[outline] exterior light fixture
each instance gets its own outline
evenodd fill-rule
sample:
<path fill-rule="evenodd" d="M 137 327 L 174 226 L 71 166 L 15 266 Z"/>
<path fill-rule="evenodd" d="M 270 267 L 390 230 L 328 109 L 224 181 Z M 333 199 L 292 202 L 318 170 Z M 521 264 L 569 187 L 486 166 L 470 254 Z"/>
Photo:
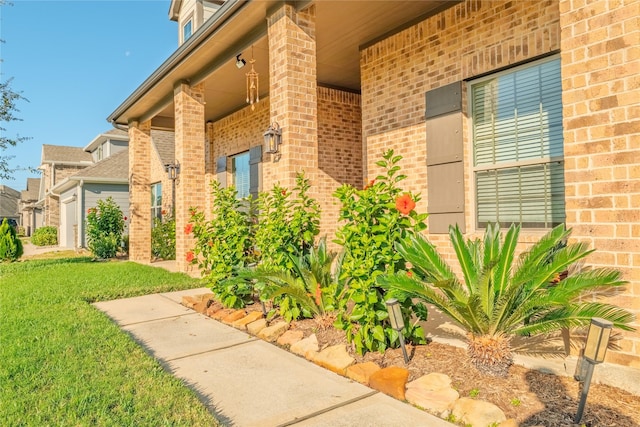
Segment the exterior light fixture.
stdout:
<path fill-rule="evenodd" d="M 175 206 L 176 192 L 175 188 L 176 184 L 176 180 L 180 173 L 180 165 L 177 161 L 176 163 L 165 164 L 165 170 L 167 173 L 168 178 L 172 181 L 172 212 L 175 217 Z"/>
<path fill-rule="evenodd" d="M 574 378 L 582 383 L 580 400 L 577 413 L 574 422 L 579 423 L 582 418 L 589 390 L 593 372 L 595 365 L 603 362 L 605 357 L 613 325 L 613 323 L 601 318 L 592 318 L 583 352 L 577 363 Z"/>
<path fill-rule="evenodd" d="M 274 122 L 275 123 L 270 124 L 267 130 L 263 135 L 264 137 L 265 153 L 271 154 L 275 154 L 279 152 L 279 146 L 282 142 L 281 141 L 282 134 L 281 129 L 278 123 Z"/>
<path fill-rule="evenodd" d="M 402 331 L 405 325 L 401 310 L 400 302 L 395 298 L 391 298 L 385 302 L 391 326 L 398 334 L 404 358 L 405 364 L 409 363 L 409 360 L 405 345 L 404 338 Z"/>
<path fill-rule="evenodd" d="M 244 59 L 240 58 L 242 54 L 243 53 L 241 53 L 236 56 L 236 62 L 235 64 L 238 69 L 239 69 L 243 68 L 246 64 L 246 62 Z"/>

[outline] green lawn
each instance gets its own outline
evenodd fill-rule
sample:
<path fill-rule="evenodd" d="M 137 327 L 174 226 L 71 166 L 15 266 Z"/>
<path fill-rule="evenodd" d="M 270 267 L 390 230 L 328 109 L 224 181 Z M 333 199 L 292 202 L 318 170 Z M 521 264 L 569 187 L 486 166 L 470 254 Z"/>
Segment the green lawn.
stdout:
<path fill-rule="evenodd" d="M 219 424 L 189 389 L 165 371 L 106 316 L 91 306 L 90 302 L 168 291 L 199 287 L 198 281 L 187 276 L 128 262 L 92 262 L 87 257 L 53 260 L 36 260 L 0 265 L 0 426 L 210 426 Z"/>

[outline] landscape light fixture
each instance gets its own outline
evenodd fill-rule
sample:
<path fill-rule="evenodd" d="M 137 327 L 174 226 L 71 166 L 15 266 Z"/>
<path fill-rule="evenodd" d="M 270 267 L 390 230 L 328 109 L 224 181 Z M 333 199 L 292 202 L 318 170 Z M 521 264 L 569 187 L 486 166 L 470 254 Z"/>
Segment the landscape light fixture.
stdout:
<path fill-rule="evenodd" d="M 240 58 L 242 54 L 243 53 L 241 53 L 236 56 L 236 67 L 239 69 L 243 68 L 246 64 L 246 62 L 244 59 Z"/>
<path fill-rule="evenodd" d="M 600 318 L 592 318 L 583 352 L 577 363 L 574 378 L 582 383 L 580 400 L 577 413 L 574 422 L 579 423 L 582 418 L 589 390 L 593 372 L 595 365 L 603 362 L 605 357 L 613 325 L 610 321 Z"/>
<path fill-rule="evenodd" d="M 281 141 L 282 133 L 279 124 L 275 122 L 270 124 L 267 130 L 263 135 L 264 136 L 265 152 L 268 154 L 277 154 L 279 151 L 279 145 L 283 142 Z"/>
<path fill-rule="evenodd" d="M 388 313 L 391 326 L 398 334 L 404 358 L 405 364 L 408 364 L 409 360 L 405 345 L 404 338 L 402 331 L 404 328 L 404 320 L 402 315 L 400 303 L 396 298 L 392 298 L 385 302 Z"/>

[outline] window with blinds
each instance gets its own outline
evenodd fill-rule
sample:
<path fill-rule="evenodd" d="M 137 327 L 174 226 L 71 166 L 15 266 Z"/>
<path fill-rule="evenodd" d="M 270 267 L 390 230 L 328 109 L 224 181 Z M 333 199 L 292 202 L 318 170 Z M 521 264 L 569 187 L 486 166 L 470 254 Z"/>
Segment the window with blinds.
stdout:
<path fill-rule="evenodd" d="M 242 199 L 248 197 L 250 193 L 250 153 L 248 152 L 241 153 L 232 157 L 232 172 L 233 184 L 237 191 L 237 198 Z"/>
<path fill-rule="evenodd" d="M 151 184 L 151 213 L 152 225 L 154 219 L 162 219 L 162 182 Z"/>
<path fill-rule="evenodd" d="M 543 60 L 471 82 L 470 86 L 471 108 L 474 155 L 474 174 L 476 190 L 476 205 L 477 225 L 481 228 L 490 223 L 498 223 L 503 226 L 517 223 L 529 228 L 547 228 L 565 222 L 563 141 L 560 61 L 557 57 Z"/>

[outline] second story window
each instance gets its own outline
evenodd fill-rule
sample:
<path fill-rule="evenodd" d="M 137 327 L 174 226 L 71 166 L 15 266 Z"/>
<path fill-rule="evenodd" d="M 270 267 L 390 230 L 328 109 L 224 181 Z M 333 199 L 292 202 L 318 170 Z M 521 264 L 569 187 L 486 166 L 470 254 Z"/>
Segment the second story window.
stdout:
<path fill-rule="evenodd" d="M 193 28 L 192 19 L 189 19 L 183 26 L 182 36 L 183 42 L 184 43 L 192 34 Z"/>

